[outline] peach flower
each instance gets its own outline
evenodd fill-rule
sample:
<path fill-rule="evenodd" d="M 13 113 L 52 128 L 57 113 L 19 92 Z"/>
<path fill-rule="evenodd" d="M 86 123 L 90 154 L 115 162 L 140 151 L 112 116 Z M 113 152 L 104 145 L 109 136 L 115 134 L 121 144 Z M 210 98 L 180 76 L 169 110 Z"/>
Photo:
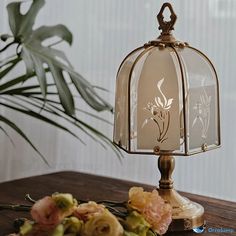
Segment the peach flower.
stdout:
<path fill-rule="evenodd" d="M 52 228 L 59 224 L 63 219 L 64 216 L 62 214 L 60 210 L 55 203 L 55 202 L 52 198 L 52 197 L 47 196 L 42 199 L 37 201 L 33 206 L 31 210 L 31 214 L 34 221 L 40 225 L 45 228 Z"/>
<path fill-rule="evenodd" d="M 138 187 L 132 187 L 129 191 L 129 201 L 128 203 L 130 208 L 136 210 L 142 214 L 147 221 L 152 227 L 153 230 L 159 234 L 163 234 L 166 233 L 171 222 L 172 214 L 172 209 L 170 205 L 165 203 L 164 201 L 159 195 L 157 190 L 153 190 L 152 192 L 147 192 L 142 189 L 144 188 Z"/>
<path fill-rule="evenodd" d="M 79 205 L 75 210 L 73 214 L 79 219 L 84 221 L 84 222 L 88 220 L 95 215 L 103 213 L 105 210 L 105 206 L 92 201 L 87 202 L 89 203 L 84 203 Z"/>

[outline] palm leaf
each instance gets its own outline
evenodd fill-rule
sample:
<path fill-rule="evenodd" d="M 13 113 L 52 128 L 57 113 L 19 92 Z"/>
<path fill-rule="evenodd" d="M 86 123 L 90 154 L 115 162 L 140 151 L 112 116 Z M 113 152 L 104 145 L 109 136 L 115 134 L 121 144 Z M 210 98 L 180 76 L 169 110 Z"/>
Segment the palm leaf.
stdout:
<path fill-rule="evenodd" d="M 67 128 L 66 127 L 59 124 L 53 120 L 34 111 L 29 109 L 22 109 L 18 107 L 17 106 L 24 106 L 21 104 L 17 103 L 16 106 L 14 106 L 1 102 L 0 101 L 0 105 L 1 105 L 10 109 L 24 114 L 40 120 L 41 121 L 43 121 L 58 128 L 62 129 L 62 130 L 67 132 L 78 139 L 79 140 L 84 144 L 85 144 L 75 133 L 71 131 Z"/>
<path fill-rule="evenodd" d="M 6 68 L 2 70 L 1 69 L 0 75 L 0 79 L 2 78 L 10 72 L 17 64 L 21 59 L 20 58 L 16 58 L 8 62 L 7 63 Z"/>
<path fill-rule="evenodd" d="M 102 141 L 108 145 L 116 154 L 119 158 L 123 157 L 123 156 L 120 151 L 116 146 L 114 146 L 113 142 L 102 133 L 97 130 L 93 127 L 80 119 L 73 117 L 68 116 L 63 110 L 56 106 L 52 104 L 47 100 L 46 99 L 45 108 L 46 109 L 50 109 L 50 112 L 55 115 L 55 114 L 60 117 L 77 126 L 79 124 L 78 128 L 80 129 L 88 135 L 94 140 L 98 142 L 104 147 L 98 139 L 94 139 L 94 137 L 89 134 L 86 130 L 87 130 L 97 137 L 97 138 L 102 139 Z M 36 97 L 32 97 L 34 98 L 41 101 L 41 106 L 43 101 L 42 97 L 41 99 L 40 99 Z M 70 117 L 73 121 L 69 120 Z M 30 102 L 28 101 L 24 100 L 27 102 Z M 41 107 L 40 105 L 38 108 Z"/>
<path fill-rule="evenodd" d="M 102 111 L 105 109 L 111 111 L 113 110 L 112 106 L 99 96 L 95 91 L 92 85 L 91 85 L 78 73 L 71 71 L 68 70 L 69 75 L 77 90 L 85 101 L 94 109 L 98 111 Z"/>
<path fill-rule="evenodd" d="M 67 121 L 67 122 L 72 124 L 76 126 L 81 130 L 93 140 L 97 142 L 104 148 L 106 148 L 102 142 L 98 139 L 96 138 L 84 129 L 80 124 L 81 123 L 76 121 L 78 121 L 75 117 L 71 117 L 66 114 L 63 110 L 58 108 L 58 107 L 52 105 L 47 102 L 48 103 L 42 103 L 36 99 L 33 100 L 40 103 L 40 105 L 36 105 L 35 103 L 34 106 L 40 107 L 44 106 L 44 110 L 45 110 L 50 113 L 60 118 L 62 118 Z M 26 102 L 32 105 L 33 105 L 33 104 L 29 102 L 30 101 L 24 101 Z M 58 112 L 54 111 L 56 110 L 60 112 Z"/>
<path fill-rule="evenodd" d="M 47 100 L 47 101 L 45 105 L 45 109 L 52 109 L 51 111 L 55 116 L 55 113 L 60 117 L 62 117 L 69 122 L 71 122 L 71 121 L 67 119 L 70 118 L 74 121 L 72 122 L 74 125 L 78 125 L 79 123 L 79 128 L 88 135 L 94 140 L 94 139 L 93 136 L 89 135 L 89 134 L 86 130 L 86 129 L 98 138 L 100 139 L 110 147 L 116 154 L 119 158 L 123 157 L 123 156 L 120 151 L 116 146 L 114 146 L 113 142 L 102 133 L 97 130 L 93 127 L 80 119 L 79 119 L 75 117 L 69 117 L 67 118 L 68 115 L 61 109 L 58 107 L 52 104 Z M 42 98 L 40 99 L 36 97 L 32 97 L 41 101 L 41 106 L 42 104 Z M 95 141 L 99 142 L 98 141 L 98 139 L 95 139 Z M 60 113 L 54 112 L 56 111 L 55 110 L 59 112 Z M 103 147 L 105 146 L 103 145 L 102 145 Z M 82 128 L 84 127 L 85 129 Z M 101 144 L 100 141 L 99 143 Z"/>
<path fill-rule="evenodd" d="M 28 91 L 31 90 L 38 89 L 39 87 L 39 85 L 34 85 L 30 86 L 23 86 L 19 87 L 5 90 L 1 92 L 0 93 L 0 94 L 5 95 L 12 95 L 21 94 L 25 92 L 29 92 L 30 94 L 30 92 L 35 93 L 33 92 L 37 93 L 36 92 L 40 94 L 42 94 L 41 92 L 37 90 L 38 91 Z M 48 95 L 49 93 L 52 94 L 59 94 L 56 92 L 49 92 Z M 55 86 L 55 84 L 50 84 L 47 86 Z"/>
<path fill-rule="evenodd" d="M 15 146 L 15 145 L 12 139 L 8 133 L 4 128 L 0 126 L 0 130 L 8 137 L 13 146 Z"/>
<path fill-rule="evenodd" d="M 22 75 L 10 80 L 6 82 L 1 85 L 0 86 L 0 93 L 6 89 L 11 88 L 14 86 L 15 86 L 19 85 L 23 83 L 27 80 L 31 78 L 36 76 L 36 73 L 31 73 L 33 74 L 26 75 Z M 45 72 L 49 72 L 49 69 L 47 68 L 46 67 Z"/>
<path fill-rule="evenodd" d="M 117 147 L 113 145 L 112 141 L 109 140 L 105 135 L 98 131 L 94 128 L 83 121 L 75 117 L 71 117 L 66 114 L 63 110 L 57 107 L 47 103 L 46 102 L 44 110 L 52 115 L 62 118 L 68 122 L 76 126 L 87 135 L 92 139 L 97 142 L 104 148 L 106 148 L 102 142 L 99 140 L 101 140 L 113 150 L 119 158 L 119 160 L 123 156 L 120 151 Z M 4 97 L 4 99 L 18 106 L 22 106 L 25 110 L 27 108 L 23 105 L 17 102 L 10 99 Z M 42 107 L 27 100 L 23 101 L 28 103 L 32 106 L 39 108 L 41 108 Z M 9 105 L 10 104 L 5 104 L 5 106 L 9 107 L 13 109 L 15 108 Z M 21 108 L 16 110 L 22 112 Z M 41 105 L 43 104 L 41 101 Z"/>
<path fill-rule="evenodd" d="M 29 139 L 18 126 L 16 126 L 13 122 L 6 118 L 1 115 L 0 116 L 0 121 L 4 123 L 10 127 L 14 130 L 24 139 L 25 139 L 26 143 L 27 141 L 29 145 L 37 152 L 47 165 L 49 165 L 49 164 L 45 158 L 38 150 Z"/>
<path fill-rule="evenodd" d="M 32 4 L 25 14 L 21 14 L 20 10 L 22 2 L 11 2 L 7 7 L 9 19 L 9 23 L 13 36 L 9 35 L 2 35 L 1 39 L 5 42 L 11 39 L 14 40 L 0 50 L 1 53 L 13 44 L 17 44 L 17 55 L 9 57 L 8 60 L 3 60 L 0 64 L 0 79 L 4 78 L 22 59 L 26 68 L 26 74 L 3 82 L 0 86 L 0 97 L 1 95 L 0 105 L 8 109 L 13 110 L 27 116 L 37 119 L 60 129 L 70 134 L 83 142 L 74 132 L 74 131 L 59 123 L 63 120 L 79 129 L 95 141 L 99 142 L 104 147 L 109 146 L 120 158 L 122 155 L 118 148 L 113 145 L 112 141 L 99 131 L 90 125 L 75 116 L 75 110 L 110 124 L 107 120 L 91 113 L 75 107 L 74 98 L 77 96 L 72 94 L 71 89 L 73 85 L 81 97 L 90 107 L 97 111 L 102 111 L 107 110 L 113 112 L 113 107 L 97 93 L 95 89 L 106 90 L 98 86 L 93 86 L 81 75 L 75 71 L 64 53 L 52 47 L 56 44 L 45 45 L 45 41 L 55 36 L 59 37 L 61 42 L 66 42 L 71 46 L 73 38 L 71 33 L 67 27 L 60 24 L 53 26 L 42 26 L 33 30 L 34 24 L 38 13 L 45 3 L 45 0 L 32 0 Z M 11 121 L 5 117 L 2 121 L 17 132 L 36 150 L 25 134 Z M 38 83 L 23 86 L 23 83 L 33 77 L 37 77 Z M 49 84 L 47 80 L 48 72 L 52 77 L 54 82 Z M 0 126 L 0 129 L 7 135 L 7 131 Z M 47 95 L 49 95 L 54 99 L 48 99 Z M 59 122 L 53 118 L 60 118 Z M 50 86 L 54 90 L 49 90 Z M 70 82 L 66 81 L 70 78 Z"/>
<path fill-rule="evenodd" d="M 90 112 L 85 111 L 85 110 L 77 108 L 74 109 L 77 111 L 83 113 L 92 117 L 96 119 L 104 122 L 110 125 L 112 125 L 114 124 L 109 121 L 105 119 Z M 42 98 L 31 95 L 30 97 L 34 99 L 37 99 L 38 100 L 47 102 L 49 104 L 61 105 L 60 102 L 52 100 L 53 99 L 49 99 L 47 98 L 46 100 Z"/>

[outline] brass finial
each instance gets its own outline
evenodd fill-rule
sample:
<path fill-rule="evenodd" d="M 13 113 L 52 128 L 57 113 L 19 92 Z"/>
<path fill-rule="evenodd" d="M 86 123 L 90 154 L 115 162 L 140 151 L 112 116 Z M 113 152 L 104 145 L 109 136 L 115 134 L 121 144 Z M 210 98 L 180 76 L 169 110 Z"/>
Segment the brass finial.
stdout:
<path fill-rule="evenodd" d="M 168 42 L 172 42 L 176 41 L 176 40 L 172 34 L 171 31 L 174 30 L 174 25 L 177 19 L 177 16 L 174 11 L 171 4 L 169 3 L 164 3 L 161 8 L 159 14 L 158 12 L 157 18 L 159 25 L 159 30 L 161 30 L 162 31 L 160 36 L 157 38 L 160 39 L 162 41 Z M 164 16 L 163 14 L 166 9 L 167 8 L 168 8 L 171 14 L 170 17 L 170 21 L 166 21 L 164 20 Z"/>
<path fill-rule="evenodd" d="M 167 35 L 171 34 L 171 31 L 174 30 L 174 25 L 177 19 L 177 16 L 174 11 L 171 4 L 169 3 L 164 3 L 162 6 L 160 11 L 157 16 L 157 19 L 159 23 L 159 30 L 162 30 L 161 34 Z M 170 17 L 170 21 L 166 21 L 164 20 L 164 16 L 163 14 L 166 8 L 169 8 L 170 13 L 171 13 Z"/>

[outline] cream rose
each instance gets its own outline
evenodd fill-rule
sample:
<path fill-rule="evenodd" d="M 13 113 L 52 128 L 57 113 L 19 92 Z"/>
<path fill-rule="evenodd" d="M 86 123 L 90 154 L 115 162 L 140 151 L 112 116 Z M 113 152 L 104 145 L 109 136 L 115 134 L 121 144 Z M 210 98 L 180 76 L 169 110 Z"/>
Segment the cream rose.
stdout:
<path fill-rule="evenodd" d="M 106 210 L 102 213 L 93 215 L 85 224 L 83 227 L 81 234 L 83 236 L 122 236 L 124 231 L 123 228 L 115 216 L 108 211 Z"/>
<path fill-rule="evenodd" d="M 90 201 L 91 202 L 81 204 L 75 209 L 73 214 L 78 218 L 81 220 L 85 221 L 84 222 L 88 220 L 92 217 L 97 214 L 100 214 L 104 212 L 105 210 L 105 206 L 101 204 L 97 204 L 96 202 Z"/>

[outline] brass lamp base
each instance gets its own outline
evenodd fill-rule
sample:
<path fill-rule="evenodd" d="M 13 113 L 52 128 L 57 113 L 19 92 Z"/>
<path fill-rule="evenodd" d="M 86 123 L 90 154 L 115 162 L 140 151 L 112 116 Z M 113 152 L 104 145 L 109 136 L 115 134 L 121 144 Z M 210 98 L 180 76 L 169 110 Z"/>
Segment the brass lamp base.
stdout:
<path fill-rule="evenodd" d="M 172 173 L 175 165 L 175 161 L 173 156 L 169 156 L 161 155 L 158 160 L 158 167 L 161 173 L 161 178 L 159 182 L 159 187 L 158 191 L 161 197 L 168 203 L 172 206 L 172 222 L 169 227 L 169 231 L 176 231 L 191 230 L 200 227 L 204 225 L 204 217 L 203 219 L 204 212 L 204 208 L 200 204 L 193 202 L 186 198 L 181 196 L 177 191 L 173 189 L 173 182 L 171 178 Z"/>
<path fill-rule="evenodd" d="M 169 231 L 176 231 L 191 230 L 195 228 L 197 228 L 204 225 L 204 220 L 203 216 L 204 212 L 204 208 L 200 205 L 197 203 L 193 202 L 186 198 L 181 196 L 178 192 L 173 189 L 157 189 L 161 197 L 172 206 L 172 222 L 170 226 L 169 227 Z"/>

